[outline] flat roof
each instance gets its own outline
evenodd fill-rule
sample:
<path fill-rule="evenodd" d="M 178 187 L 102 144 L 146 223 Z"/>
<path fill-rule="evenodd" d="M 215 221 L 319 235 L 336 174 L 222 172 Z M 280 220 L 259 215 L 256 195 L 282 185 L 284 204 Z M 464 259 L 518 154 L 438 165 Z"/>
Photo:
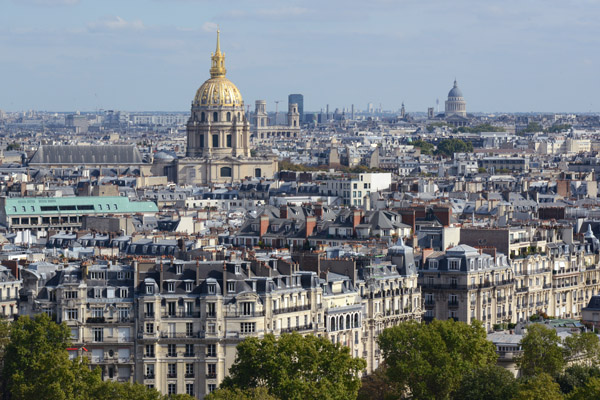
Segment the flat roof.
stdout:
<path fill-rule="evenodd" d="M 7 216 L 16 216 L 23 215 L 27 216 L 65 214 L 79 214 L 83 215 L 96 214 L 151 213 L 158 213 L 158 207 L 154 202 L 148 201 L 130 201 L 128 197 L 118 196 L 81 196 L 79 197 L 42 197 L 20 198 L 5 198 L 5 212 Z"/>

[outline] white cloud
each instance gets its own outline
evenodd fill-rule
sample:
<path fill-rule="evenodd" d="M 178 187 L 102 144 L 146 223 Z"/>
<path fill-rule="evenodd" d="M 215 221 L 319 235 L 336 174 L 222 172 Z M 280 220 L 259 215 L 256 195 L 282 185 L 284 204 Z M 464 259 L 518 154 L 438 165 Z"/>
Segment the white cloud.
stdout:
<path fill-rule="evenodd" d="M 93 31 L 97 31 L 108 30 L 112 31 L 117 30 L 143 30 L 145 27 L 141 20 L 137 20 L 127 21 L 119 16 L 107 16 L 98 21 L 88 23 L 88 28 Z"/>
<path fill-rule="evenodd" d="M 216 32 L 218 26 L 216 23 L 212 22 L 205 22 L 202 26 L 202 30 L 205 32 Z"/>

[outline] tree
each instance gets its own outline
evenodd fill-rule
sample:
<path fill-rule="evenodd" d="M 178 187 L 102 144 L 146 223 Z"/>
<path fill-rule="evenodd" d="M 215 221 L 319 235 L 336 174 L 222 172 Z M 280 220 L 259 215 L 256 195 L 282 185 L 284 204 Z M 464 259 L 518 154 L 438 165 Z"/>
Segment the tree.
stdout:
<path fill-rule="evenodd" d="M 600 378 L 596 377 L 593 377 L 582 386 L 576 388 L 567 398 L 569 400 L 581 400 L 600 399 Z"/>
<path fill-rule="evenodd" d="M 400 391 L 396 384 L 389 379 L 387 375 L 387 366 L 383 363 L 371 374 L 362 377 L 362 385 L 358 394 L 357 400 L 382 400 L 395 399 L 397 395 Z"/>
<path fill-rule="evenodd" d="M 600 368 L 595 366 L 587 366 L 575 364 L 566 368 L 564 372 L 559 375 L 556 380 L 560 387 L 561 391 L 565 394 L 569 394 L 577 387 L 585 386 L 588 381 L 592 378 L 600 378 Z"/>
<path fill-rule="evenodd" d="M 360 383 L 358 372 L 367 366 L 364 360 L 352 357 L 347 347 L 331 343 L 327 338 L 310 335 L 304 337 L 294 331 L 292 334 L 283 334 L 278 340 L 271 333 L 262 339 L 248 338 L 238 345 L 236 359 L 229 372 L 229 376 L 225 378 L 221 385 L 222 388 L 243 390 L 261 387 L 266 388 L 271 395 L 283 400 L 318 399 L 331 400 L 356 398 Z"/>
<path fill-rule="evenodd" d="M 267 389 L 263 387 L 242 390 L 238 388 L 233 389 L 221 388 L 211 393 L 205 397 L 205 400 L 278 400 L 276 397 L 269 394 Z"/>
<path fill-rule="evenodd" d="M 463 378 L 454 398 L 464 400 L 477 400 L 481 399 L 492 400 L 512 400 L 518 391 L 518 384 L 512 373 L 506 369 L 497 365 L 490 365 L 485 367 L 470 370 Z"/>
<path fill-rule="evenodd" d="M 538 375 L 523 379 L 519 386 L 519 390 L 517 394 L 514 398 L 514 400 L 561 400 L 564 398 L 561 392 L 559 386 L 552 378 L 549 374 L 541 373 Z"/>
<path fill-rule="evenodd" d="M 414 147 L 420 148 L 421 152 L 421 154 L 428 155 L 432 155 L 434 151 L 435 147 L 433 144 L 420 139 L 416 140 L 411 143 Z"/>
<path fill-rule="evenodd" d="M 384 330 L 377 340 L 388 366 L 388 378 L 406 393 L 410 392 L 414 399 L 447 399 L 460 385 L 463 376 L 470 370 L 493 365 L 497 358 L 494 345 L 486 339 L 486 333 L 481 323 L 476 321 L 470 325 L 462 322 L 435 320 L 429 324 L 410 321 Z"/>
<path fill-rule="evenodd" d="M 6 347 L 4 364 L 2 374 L 3 386 L 13 399 L 38 399 L 43 392 L 45 399 L 94 399 L 93 394 L 102 383 L 100 376 L 100 370 L 90 371 L 86 360 L 70 360 L 66 349 L 69 345 L 70 331 L 64 323 L 59 325 L 54 322 L 45 314 L 41 314 L 32 319 L 26 316 L 12 323 L 10 331 L 10 341 Z"/>
<path fill-rule="evenodd" d="M 456 153 L 473 152 L 473 147 L 472 143 L 468 142 L 458 139 L 444 139 L 438 143 L 437 148 L 437 154 L 440 154 L 449 157 L 453 156 L 455 152 Z"/>
<path fill-rule="evenodd" d="M 565 339 L 564 345 L 566 357 L 570 359 L 581 359 L 581 361 L 588 365 L 592 365 L 597 364 L 600 360 L 600 341 L 597 335 L 591 332 L 585 332 L 583 333 L 573 334 Z"/>
<path fill-rule="evenodd" d="M 555 330 L 540 324 L 532 324 L 527 328 L 527 332 L 521 341 L 522 353 L 517 360 L 523 376 L 533 376 L 544 372 L 556 377 L 562 370 L 565 363 L 561 346 L 561 340 L 557 335 Z"/>

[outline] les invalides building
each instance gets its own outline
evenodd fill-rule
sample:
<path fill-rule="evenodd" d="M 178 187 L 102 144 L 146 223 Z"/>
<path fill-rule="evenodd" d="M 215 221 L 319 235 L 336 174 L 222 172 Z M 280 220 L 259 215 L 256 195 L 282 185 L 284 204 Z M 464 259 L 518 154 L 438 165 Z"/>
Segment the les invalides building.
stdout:
<path fill-rule="evenodd" d="M 221 52 L 219 31 L 217 34 L 216 50 L 211 57 L 210 79 L 204 82 L 197 91 L 191 107 L 191 115 L 187 125 L 187 140 L 186 157 L 175 161 L 177 183 L 205 185 L 211 183 L 224 183 L 240 181 L 246 178 L 272 177 L 278 170 L 277 157 L 273 154 L 263 155 L 254 157 L 251 155 L 250 136 L 250 124 L 245 115 L 242 95 L 236 86 L 226 77 L 225 54 Z"/>

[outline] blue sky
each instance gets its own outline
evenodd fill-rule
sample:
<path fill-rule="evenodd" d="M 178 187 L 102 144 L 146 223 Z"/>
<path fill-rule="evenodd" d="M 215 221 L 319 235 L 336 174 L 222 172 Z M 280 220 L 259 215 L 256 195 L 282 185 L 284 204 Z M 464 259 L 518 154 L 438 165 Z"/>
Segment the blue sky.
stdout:
<path fill-rule="evenodd" d="M 276 100 L 287 101 L 288 93 L 304 93 L 306 110 L 354 106 L 363 110 L 368 102 L 381 103 L 384 109 L 398 109 L 404 100 L 408 112 L 424 111 L 439 98 L 441 107 L 455 77 L 465 96 L 468 111 L 497 112 L 600 112 L 600 100 L 595 97 L 600 87 L 600 0 L 503 0 L 372 0 L 368 1 L 336 0 L 268 1 L 254 0 L 0 0 L 0 47 L 1 61 L 0 110 L 17 111 L 30 109 L 64 111 L 105 109 L 187 111 L 197 88 L 209 77 L 210 52 L 214 50 L 216 25 L 220 27 L 229 78 L 240 88 L 246 105 L 263 98 L 272 111 Z"/>

